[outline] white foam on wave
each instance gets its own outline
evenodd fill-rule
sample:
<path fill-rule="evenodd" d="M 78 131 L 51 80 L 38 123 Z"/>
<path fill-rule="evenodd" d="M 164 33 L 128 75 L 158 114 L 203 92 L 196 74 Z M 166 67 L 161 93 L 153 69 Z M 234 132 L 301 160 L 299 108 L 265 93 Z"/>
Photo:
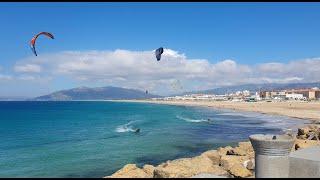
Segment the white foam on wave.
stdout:
<path fill-rule="evenodd" d="M 237 112 L 227 112 L 223 113 L 220 113 L 216 115 L 222 115 L 222 116 L 226 115 L 231 116 L 238 116 L 247 118 L 257 120 L 262 120 L 263 122 L 276 123 L 282 123 L 288 121 L 290 121 L 290 118 L 283 116 L 268 114 L 264 114 L 252 112 L 247 112 L 243 113 Z"/>
<path fill-rule="evenodd" d="M 176 116 L 176 118 L 189 122 L 199 123 L 200 122 L 208 122 L 208 120 L 202 119 L 193 119 L 179 116 Z"/>
<path fill-rule="evenodd" d="M 236 126 L 241 127 L 259 127 L 274 128 L 278 128 L 282 130 L 284 132 L 288 130 L 286 129 L 295 129 L 296 126 L 297 128 L 300 123 L 301 125 L 301 121 L 295 121 L 294 118 L 278 115 L 269 114 L 265 114 L 257 112 L 248 112 L 228 111 L 221 111 L 223 112 L 216 114 L 218 115 L 225 116 L 223 115 L 230 116 L 236 116 L 245 117 L 247 121 L 248 120 L 258 121 L 262 123 L 260 124 L 252 124 L 244 122 L 243 124 L 236 124 Z"/>
<path fill-rule="evenodd" d="M 129 126 L 135 122 L 137 121 L 129 121 L 129 122 L 123 125 L 118 126 L 115 131 L 120 133 L 127 132 L 134 132 L 135 130 L 135 128 L 134 130 L 132 126 Z"/>

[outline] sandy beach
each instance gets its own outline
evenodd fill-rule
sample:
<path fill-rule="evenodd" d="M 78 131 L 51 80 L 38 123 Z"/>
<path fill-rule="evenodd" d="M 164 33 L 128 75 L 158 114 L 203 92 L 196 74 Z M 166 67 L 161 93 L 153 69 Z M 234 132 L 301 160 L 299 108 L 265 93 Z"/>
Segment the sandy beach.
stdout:
<path fill-rule="evenodd" d="M 243 102 L 221 101 L 210 101 L 200 100 L 196 101 L 186 100 L 172 100 L 168 101 L 160 100 L 126 100 L 126 102 L 138 102 L 149 103 L 166 104 L 173 105 L 196 106 L 200 106 L 216 108 L 229 109 L 235 110 L 256 112 L 268 114 L 281 115 L 295 118 L 304 119 L 320 122 L 320 101 L 309 102 L 305 101 L 294 101 L 272 102 L 261 101 L 259 102 Z"/>

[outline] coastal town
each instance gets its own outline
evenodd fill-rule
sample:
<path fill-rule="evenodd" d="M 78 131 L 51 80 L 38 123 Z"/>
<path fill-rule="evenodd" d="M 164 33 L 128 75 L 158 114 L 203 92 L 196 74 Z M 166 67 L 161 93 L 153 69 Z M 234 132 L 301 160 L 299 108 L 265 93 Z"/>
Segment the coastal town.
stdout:
<path fill-rule="evenodd" d="M 174 100 L 198 100 L 221 101 L 236 101 L 240 102 L 241 101 L 250 102 L 265 101 L 269 102 L 274 101 L 284 101 L 288 100 L 303 101 L 311 101 L 320 100 L 320 87 L 313 87 L 315 88 L 293 89 L 277 90 L 267 91 L 251 92 L 248 90 L 238 91 L 231 93 L 221 95 L 211 94 L 188 94 L 180 96 L 172 96 L 161 98 L 152 98 L 152 100 L 163 100 L 167 101 Z"/>

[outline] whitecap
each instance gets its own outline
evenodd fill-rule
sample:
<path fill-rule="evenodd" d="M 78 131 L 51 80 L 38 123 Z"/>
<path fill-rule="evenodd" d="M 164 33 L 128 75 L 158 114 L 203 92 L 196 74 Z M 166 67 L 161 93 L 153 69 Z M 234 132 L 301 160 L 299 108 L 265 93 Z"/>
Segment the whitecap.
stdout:
<path fill-rule="evenodd" d="M 202 122 L 208 122 L 208 120 L 202 119 L 193 119 L 179 116 L 176 116 L 176 118 L 189 122 L 193 122 L 197 123 Z"/>
<path fill-rule="evenodd" d="M 115 131 L 120 133 L 127 132 L 135 132 L 135 128 L 134 130 L 133 127 L 130 125 L 132 124 L 137 121 L 129 121 L 129 122 L 123 125 L 118 126 Z"/>

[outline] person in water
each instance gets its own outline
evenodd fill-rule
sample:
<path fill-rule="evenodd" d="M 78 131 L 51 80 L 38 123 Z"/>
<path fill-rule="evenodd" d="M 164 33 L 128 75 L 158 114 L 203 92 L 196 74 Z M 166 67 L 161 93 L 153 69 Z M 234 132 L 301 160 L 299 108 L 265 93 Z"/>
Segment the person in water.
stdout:
<path fill-rule="evenodd" d="M 138 133 L 140 132 L 140 128 L 138 128 L 133 132 Z"/>
<path fill-rule="evenodd" d="M 211 123 L 212 121 L 209 117 L 207 120 L 208 123 Z"/>

